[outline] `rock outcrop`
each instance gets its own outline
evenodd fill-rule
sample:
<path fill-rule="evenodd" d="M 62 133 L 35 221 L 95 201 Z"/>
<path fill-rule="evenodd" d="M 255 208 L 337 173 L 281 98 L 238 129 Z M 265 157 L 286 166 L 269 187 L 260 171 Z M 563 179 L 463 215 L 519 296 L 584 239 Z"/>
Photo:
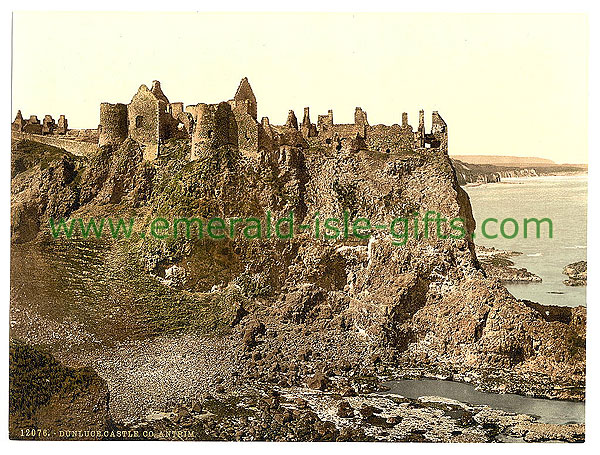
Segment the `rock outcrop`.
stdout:
<path fill-rule="evenodd" d="M 504 283 L 520 283 L 541 282 L 542 278 L 536 275 L 524 268 L 518 268 L 514 267 L 514 262 L 510 259 L 523 253 L 517 252 L 498 250 L 492 247 L 477 246 L 477 256 L 485 272 L 488 277 L 497 279 Z"/>
<path fill-rule="evenodd" d="M 563 281 L 565 285 L 570 286 L 587 286 L 587 261 L 579 261 L 577 262 L 566 265 L 563 270 L 563 274 L 567 275 L 568 279 Z"/>

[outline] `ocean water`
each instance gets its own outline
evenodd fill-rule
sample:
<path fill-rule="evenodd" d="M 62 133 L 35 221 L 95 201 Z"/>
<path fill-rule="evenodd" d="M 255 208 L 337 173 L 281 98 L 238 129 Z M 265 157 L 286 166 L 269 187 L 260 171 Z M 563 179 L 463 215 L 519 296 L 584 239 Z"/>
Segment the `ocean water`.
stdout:
<path fill-rule="evenodd" d="M 473 385 L 443 380 L 424 379 L 420 380 L 411 379 L 407 380 L 392 381 L 384 384 L 391 389 L 387 393 L 399 395 L 408 398 L 417 399 L 423 396 L 436 396 L 448 398 L 473 405 L 487 405 L 495 409 L 500 409 L 510 413 L 532 415 L 538 418 L 540 422 L 554 424 L 584 423 L 584 410 L 586 405 L 582 402 L 578 402 L 533 398 L 509 393 L 503 394 L 481 392 L 475 389 Z"/>
<path fill-rule="evenodd" d="M 506 286 L 515 297 L 552 305 L 571 306 L 586 305 L 586 287 L 573 287 L 564 285 L 563 280 L 567 278 L 562 272 L 564 266 L 570 263 L 587 259 L 587 175 L 579 176 L 552 176 L 505 179 L 500 183 L 489 184 L 465 188 L 470 198 L 477 225 L 475 243 L 504 250 L 518 251 L 524 254 L 512 258 L 516 267 L 524 267 L 542 278 L 542 283 L 513 284 Z M 519 233 L 514 239 L 506 239 L 499 235 L 495 240 L 482 237 L 481 224 L 487 218 L 495 218 L 500 221 L 506 218 L 515 218 L 519 223 Z M 553 237 L 549 239 L 547 225 L 542 225 L 541 238 L 536 238 L 534 223 L 529 225 L 528 238 L 523 237 L 523 218 L 551 218 L 553 227 Z M 499 225 L 488 224 L 487 231 L 493 233 L 499 233 Z M 512 234 L 512 224 L 507 224 L 506 231 Z"/>

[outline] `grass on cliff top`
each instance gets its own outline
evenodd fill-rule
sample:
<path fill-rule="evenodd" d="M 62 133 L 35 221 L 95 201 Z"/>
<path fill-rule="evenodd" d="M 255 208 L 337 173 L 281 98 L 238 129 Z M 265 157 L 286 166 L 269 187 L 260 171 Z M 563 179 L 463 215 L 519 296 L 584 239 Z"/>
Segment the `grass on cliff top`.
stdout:
<path fill-rule="evenodd" d="M 39 408 L 49 402 L 53 395 L 78 391 L 83 391 L 90 386 L 96 374 L 92 369 L 76 369 L 65 367 L 55 360 L 53 356 L 38 349 L 18 341 L 11 341 L 9 348 L 9 414 L 17 414 L 29 418 Z"/>
<path fill-rule="evenodd" d="M 39 164 L 41 169 L 47 168 L 51 162 L 60 160 L 66 157 L 74 161 L 79 158 L 63 149 L 52 146 L 38 143 L 32 141 L 24 140 L 16 143 L 13 147 L 11 157 L 11 178 Z"/>

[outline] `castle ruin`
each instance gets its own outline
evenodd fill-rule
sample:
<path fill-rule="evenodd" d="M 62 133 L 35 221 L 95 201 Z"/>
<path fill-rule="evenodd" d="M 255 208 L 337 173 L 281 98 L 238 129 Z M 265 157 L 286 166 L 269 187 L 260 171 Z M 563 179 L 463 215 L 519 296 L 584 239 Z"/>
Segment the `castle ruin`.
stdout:
<path fill-rule="evenodd" d="M 431 132 L 426 133 L 424 111 L 419 111 L 419 122 L 416 131 L 408 122 L 408 113 L 402 113 L 401 124 L 385 125 L 369 125 L 366 111 L 356 106 L 353 124 L 335 124 L 332 109 L 326 115 L 318 115 L 316 124 L 311 122 L 310 109 L 306 107 L 300 124 L 293 110 L 289 111 L 285 125 L 272 125 L 267 117 L 257 118 L 257 101 L 247 78 L 243 78 L 233 98 L 216 104 L 200 103 L 186 106 L 181 102 L 171 102 L 163 92 L 159 81 L 153 81 L 151 88 L 141 85 L 129 104 L 115 103 L 101 103 L 100 108 L 100 122 L 97 130 L 69 130 L 66 117 L 62 114 L 57 123 L 47 114 L 41 123 L 34 114 L 26 121 L 19 110 L 12 126 L 13 132 L 39 136 L 61 136 L 74 141 L 95 142 L 99 146 L 117 147 L 129 138 L 137 142 L 143 150 L 144 159 L 151 161 L 161 157 L 161 146 L 168 139 L 189 139 L 191 143 L 190 161 L 208 156 L 221 147 L 226 146 L 236 147 L 244 156 L 255 157 L 283 146 L 303 147 L 325 147 L 348 152 L 367 150 L 389 153 L 401 153 L 423 149 L 433 149 L 448 154 L 448 136 L 447 125 L 437 111 L 433 111 Z"/>

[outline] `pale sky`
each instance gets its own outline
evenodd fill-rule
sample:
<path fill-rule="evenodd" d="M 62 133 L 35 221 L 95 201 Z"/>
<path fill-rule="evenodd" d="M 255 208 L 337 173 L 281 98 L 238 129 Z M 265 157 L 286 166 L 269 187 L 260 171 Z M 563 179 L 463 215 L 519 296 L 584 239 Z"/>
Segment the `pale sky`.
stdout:
<path fill-rule="evenodd" d="M 171 102 L 182 101 L 185 105 L 231 99 L 241 78 L 247 75 L 257 98 L 259 118 L 267 115 L 273 124 L 283 124 L 290 108 L 301 121 L 304 106 L 311 107 L 311 120 L 333 108 L 335 123 L 351 123 L 356 105 L 367 111 L 369 123 L 399 124 L 404 111 L 415 129 L 418 123 L 418 109 L 426 110 L 426 128 L 430 128 L 431 110 L 438 110 L 449 126 L 449 154 L 536 156 L 569 163 L 587 162 L 587 108 L 588 22 L 585 15 L 568 15 L 354 14 L 343 13 L 289 14 L 248 13 L 240 14 L 183 13 L 46 13 L 22 12 L 13 14 L 13 118 L 19 108 L 25 117 L 66 114 L 71 128 L 96 128 L 99 122 L 99 106 L 102 101 L 128 103 L 140 85 L 158 79 Z"/>

